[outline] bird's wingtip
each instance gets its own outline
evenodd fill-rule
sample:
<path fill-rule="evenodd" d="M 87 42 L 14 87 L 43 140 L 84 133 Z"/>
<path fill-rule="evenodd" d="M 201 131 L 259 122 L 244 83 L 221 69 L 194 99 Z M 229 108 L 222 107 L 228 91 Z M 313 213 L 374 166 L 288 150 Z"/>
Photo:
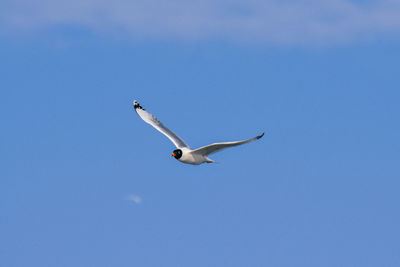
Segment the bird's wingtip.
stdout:
<path fill-rule="evenodd" d="M 133 104 L 134 108 L 137 109 L 138 108 L 143 109 L 139 103 L 135 100 L 134 99 Z"/>
<path fill-rule="evenodd" d="M 265 133 L 264 131 L 263 133 L 257 136 L 256 138 L 259 139 L 263 137 Z"/>

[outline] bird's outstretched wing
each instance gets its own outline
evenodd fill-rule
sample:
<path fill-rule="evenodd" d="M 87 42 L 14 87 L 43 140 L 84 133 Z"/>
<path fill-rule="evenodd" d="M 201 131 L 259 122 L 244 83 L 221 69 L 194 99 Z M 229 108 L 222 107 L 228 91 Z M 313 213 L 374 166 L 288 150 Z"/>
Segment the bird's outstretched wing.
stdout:
<path fill-rule="evenodd" d="M 133 104 L 136 112 L 145 122 L 151 125 L 170 139 L 174 144 L 177 148 L 188 147 L 188 145 L 178 136 L 173 132 L 163 125 L 157 118 L 147 111 L 135 100 L 134 100 Z"/>
<path fill-rule="evenodd" d="M 192 152 L 197 153 L 204 155 L 205 156 L 206 156 L 217 152 L 227 148 L 240 145 L 254 141 L 260 139 L 262 136 L 263 138 L 264 133 L 261 134 L 253 138 L 247 140 L 230 142 L 216 143 L 205 146 L 197 149 Z"/>

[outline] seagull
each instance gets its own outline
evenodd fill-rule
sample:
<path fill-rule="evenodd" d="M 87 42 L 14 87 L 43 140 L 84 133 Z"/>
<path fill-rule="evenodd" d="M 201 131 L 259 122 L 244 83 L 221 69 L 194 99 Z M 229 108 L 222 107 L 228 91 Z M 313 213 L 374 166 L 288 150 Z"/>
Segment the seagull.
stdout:
<path fill-rule="evenodd" d="M 215 143 L 195 149 L 191 149 L 181 138 L 169 129 L 162 124 L 158 119 L 146 110 L 134 99 L 133 105 L 136 112 L 142 120 L 149 124 L 169 138 L 176 147 L 171 156 L 183 163 L 197 165 L 204 163 L 217 163 L 208 157 L 209 155 L 230 147 L 236 146 L 252 142 L 261 138 L 265 134 L 263 133 L 253 138 L 247 140 L 230 142 Z"/>

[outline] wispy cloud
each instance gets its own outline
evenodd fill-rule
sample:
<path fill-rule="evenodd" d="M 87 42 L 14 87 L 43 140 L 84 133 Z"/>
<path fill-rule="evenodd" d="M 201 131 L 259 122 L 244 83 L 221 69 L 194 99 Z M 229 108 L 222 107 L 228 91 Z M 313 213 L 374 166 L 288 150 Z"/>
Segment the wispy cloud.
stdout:
<path fill-rule="evenodd" d="M 135 204 L 140 204 L 142 202 L 142 198 L 140 196 L 132 194 L 132 195 L 127 196 L 126 199 L 127 200 Z"/>
<path fill-rule="evenodd" d="M 234 0 L 118 0 L 111 1 L 99 0 L 38 0 L 34 1 L 22 0 L 4 0 L 0 7 L 0 20 L 2 24 L 15 29 L 33 31 L 65 25 L 81 26 L 102 34 L 118 34 L 134 39 L 149 39 L 162 40 L 166 39 L 195 41 L 200 40 L 218 39 L 239 42 L 250 42 L 280 44 L 336 43 L 397 36 L 400 32 L 400 1 L 396 0 L 365 1 L 333 0 L 320 1 L 314 0 L 304 0 L 300 1 L 288 0 L 248 0 L 244 1 Z"/>

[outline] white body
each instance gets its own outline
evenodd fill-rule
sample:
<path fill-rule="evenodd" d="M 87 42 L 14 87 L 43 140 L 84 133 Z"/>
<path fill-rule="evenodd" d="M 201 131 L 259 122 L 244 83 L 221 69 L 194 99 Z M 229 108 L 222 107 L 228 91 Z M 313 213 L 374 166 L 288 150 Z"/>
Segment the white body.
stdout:
<path fill-rule="evenodd" d="M 210 159 L 206 156 L 199 153 L 196 153 L 195 150 L 193 150 L 189 148 L 181 148 L 182 152 L 182 157 L 178 159 L 181 162 L 194 165 L 198 165 L 204 163 L 214 163 L 214 161 Z"/>

